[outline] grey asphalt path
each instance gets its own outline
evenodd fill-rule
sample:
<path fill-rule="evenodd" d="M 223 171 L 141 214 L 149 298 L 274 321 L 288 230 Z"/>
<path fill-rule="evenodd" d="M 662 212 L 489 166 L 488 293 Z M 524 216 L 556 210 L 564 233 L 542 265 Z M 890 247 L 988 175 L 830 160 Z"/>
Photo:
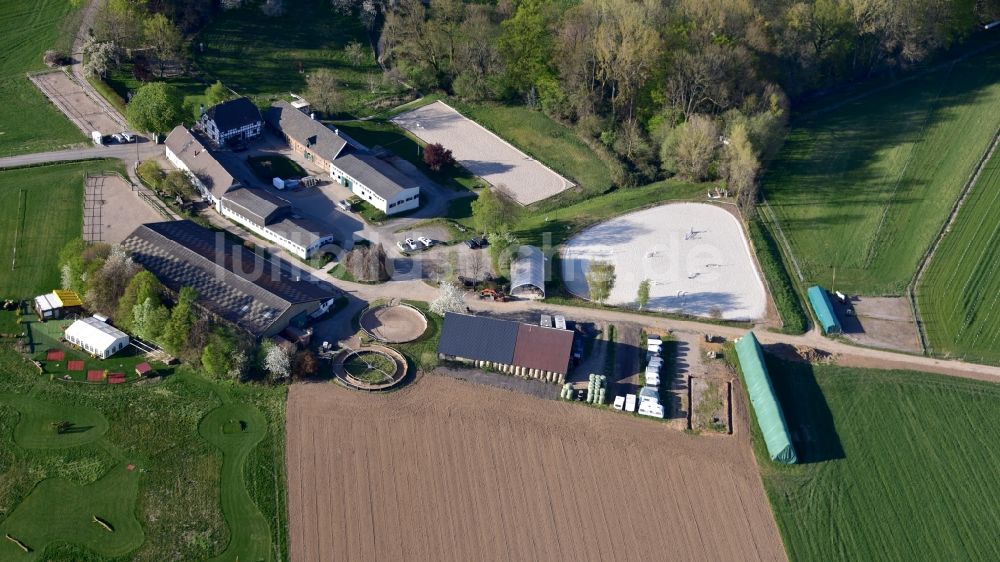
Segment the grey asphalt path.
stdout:
<path fill-rule="evenodd" d="M 57 151 L 37 153 L 0 158 L 0 168 L 5 168 L 56 162 L 93 159 L 112 158 L 122 160 L 130 165 L 137 160 L 141 160 L 163 156 L 164 147 L 148 141 L 142 141 L 137 143 L 70 149 Z"/>

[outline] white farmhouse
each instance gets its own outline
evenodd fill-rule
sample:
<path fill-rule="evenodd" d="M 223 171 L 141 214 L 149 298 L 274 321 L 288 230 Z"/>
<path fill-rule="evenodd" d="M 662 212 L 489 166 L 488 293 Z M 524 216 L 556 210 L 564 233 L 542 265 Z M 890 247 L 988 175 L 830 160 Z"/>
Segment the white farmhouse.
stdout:
<path fill-rule="evenodd" d="M 348 138 L 337 130 L 333 130 L 314 120 L 288 102 L 279 101 L 265 112 L 265 121 L 274 129 L 283 135 L 291 149 L 327 172 L 336 180 L 366 201 L 388 215 L 415 209 L 420 206 L 420 188 L 417 182 L 396 168 L 392 163 L 373 154 L 366 148 Z"/>
<path fill-rule="evenodd" d="M 94 356 L 101 359 L 105 359 L 113 355 L 127 346 L 130 340 L 128 335 L 94 316 L 77 320 L 67 328 L 64 335 L 66 340 Z"/>

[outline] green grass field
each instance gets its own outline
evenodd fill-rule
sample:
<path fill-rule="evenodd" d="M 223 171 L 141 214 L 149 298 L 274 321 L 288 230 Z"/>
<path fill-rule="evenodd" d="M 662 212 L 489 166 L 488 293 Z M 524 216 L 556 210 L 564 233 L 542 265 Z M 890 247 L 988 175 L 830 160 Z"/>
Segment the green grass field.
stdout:
<path fill-rule="evenodd" d="M 247 158 L 247 163 L 256 176 L 262 181 L 270 184 L 273 178 L 277 177 L 284 178 L 300 178 L 308 175 L 304 169 L 297 163 L 285 157 L 278 155 L 251 157 Z"/>
<path fill-rule="evenodd" d="M 0 16 L 0 53 L 0 99 L 5 100 L 0 106 L 0 157 L 56 149 L 75 143 L 87 141 L 83 135 L 26 77 L 26 71 L 45 69 L 41 56 L 47 49 L 56 48 L 68 51 L 75 32 L 72 28 L 78 13 L 73 3 L 62 0 L 40 0 L 36 2 L 6 2 Z"/>
<path fill-rule="evenodd" d="M 284 560 L 287 556 L 284 454 L 284 405 L 286 389 L 212 382 L 183 368 L 153 384 L 110 387 L 60 383 L 38 373 L 6 344 L 0 346 L 0 466 L 0 533 L 8 532 L 34 549 L 29 557 L 8 540 L 0 541 L 0 560 L 144 560 Z M 51 425 L 59 420 L 72 422 L 70 431 L 59 435 Z M 112 525 L 113 535 L 91 520 L 94 514 Z"/>
<path fill-rule="evenodd" d="M 783 362 L 768 355 L 768 366 L 802 464 L 790 466 L 771 463 L 754 421 L 754 446 L 764 483 L 790 560 L 995 560 L 1000 559 L 1000 519 L 992 515 L 1000 512 L 1000 495 L 996 494 L 996 468 L 1000 463 L 994 430 L 1000 423 L 1000 385 L 914 372 L 866 370 Z"/>
<path fill-rule="evenodd" d="M 144 83 L 135 78 L 130 69 L 127 65 L 121 69 L 114 70 L 103 81 L 97 80 L 91 80 L 105 97 L 115 105 L 124 113 L 125 109 L 124 100 L 128 99 L 130 94 L 134 94 Z M 199 104 L 206 104 L 205 90 L 209 86 L 188 75 L 179 75 L 155 80 L 165 82 L 177 88 L 183 97 L 185 106 L 188 111 L 183 117 L 185 122 L 192 123 L 196 121 L 200 114 Z M 109 95 L 108 90 L 114 95 Z"/>
<path fill-rule="evenodd" d="M 493 132 L 516 147 L 580 186 L 586 191 L 592 193 L 602 192 L 612 186 L 611 171 L 593 150 L 580 140 L 572 129 L 553 120 L 540 111 L 521 106 L 513 106 L 493 104 L 477 104 L 448 99 L 448 103 L 467 117 Z"/>
<path fill-rule="evenodd" d="M 601 221 L 636 210 L 668 202 L 689 200 L 702 202 L 707 185 L 667 180 L 635 188 L 620 189 L 576 203 L 545 211 L 529 208 L 521 213 L 513 229 L 522 243 L 537 245 L 546 244 L 545 236 L 549 236 L 548 243 L 554 246 L 560 244 L 572 235 L 586 227 Z"/>
<path fill-rule="evenodd" d="M 108 161 L 91 161 L 77 163 L 55 164 L 28 168 L 0 169 L 0 198 L 7 202 L 0 211 L 0 289 L 0 296 L 26 298 L 50 291 L 58 286 L 60 279 L 57 263 L 58 253 L 68 241 L 82 236 L 82 226 L 84 179 L 86 172 L 119 169 L 120 163 Z"/>
<path fill-rule="evenodd" d="M 917 301 L 932 353 L 1000 363 L 1000 228 L 1000 151 L 997 151 L 986 165 L 963 205 L 950 232 L 943 238 L 917 289 Z"/>
<path fill-rule="evenodd" d="M 339 80 L 347 112 L 361 116 L 368 114 L 366 107 L 381 95 L 371 93 L 367 81 L 369 75 L 381 76 L 381 69 L 376 65 L 364 27 L 354 15 L 343 16 L 334 12 L 330 2 L 318 2 L 303 0 L 285 0 L 286 14 L 272 19 L 262 15 L 257 3 L 249 3 L 247 8 L 221 12 L 195 40 L 192 50 L 198 67 L 212 80 L 218 79 L 241 94 L 255 98 L 257 103 L 267 105 L 270 100 L 286 98 L 290 92 L 301 93 L 305 88 L 305 75 L 321 68 L 333 69 Z M 344 48 L 350 41 L 357 41 L 366 48 L 367 57 L 357 66 L 344 55 Z M 204 52 L 197 46 L 204 43 Z"/>
<path fill-rule="evenodd" d="M 1000 123 L 1000 49 L 993 50 L 844 104 L 830 111 L 796 117 L 785 147 L 763 179 L 764 189 L 808 283 L 832 284 L 836 267 L 836 289 L 867 294 L 901 294 L 910 281 L 922 255 L 929 246 Z"/>

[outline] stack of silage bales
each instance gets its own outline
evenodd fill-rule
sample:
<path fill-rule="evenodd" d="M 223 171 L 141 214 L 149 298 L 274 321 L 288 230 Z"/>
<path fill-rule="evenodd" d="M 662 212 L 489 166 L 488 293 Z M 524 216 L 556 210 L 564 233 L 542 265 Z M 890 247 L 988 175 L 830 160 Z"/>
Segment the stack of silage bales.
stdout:
<path fill-rule="evenodd" d="M 587 396 L 587 402 L 595 404 L 603 404 L 605 400 L 605 396 L 607 384 L 607 377 L 604 375 L 599 375 L 591 373 L 589 377 Z"/>

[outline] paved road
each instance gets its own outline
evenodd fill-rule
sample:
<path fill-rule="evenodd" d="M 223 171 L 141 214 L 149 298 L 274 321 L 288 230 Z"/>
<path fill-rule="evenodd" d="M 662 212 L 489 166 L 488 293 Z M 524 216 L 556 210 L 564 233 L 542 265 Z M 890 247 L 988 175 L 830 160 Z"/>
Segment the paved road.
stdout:
<path fill-rule="evenodd" d="M 71 149 L 56 151 L 29 154 L 0 158 L 0 168 L 5 168 L 54 162 L 107 158 L 119 159 L 130 165 L 137 159 L 141 160 L 161 156 L 164 150 L 163 146 L 147 141 L 136 143 Z"/>

